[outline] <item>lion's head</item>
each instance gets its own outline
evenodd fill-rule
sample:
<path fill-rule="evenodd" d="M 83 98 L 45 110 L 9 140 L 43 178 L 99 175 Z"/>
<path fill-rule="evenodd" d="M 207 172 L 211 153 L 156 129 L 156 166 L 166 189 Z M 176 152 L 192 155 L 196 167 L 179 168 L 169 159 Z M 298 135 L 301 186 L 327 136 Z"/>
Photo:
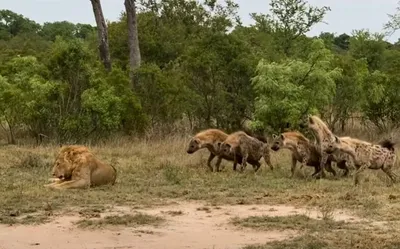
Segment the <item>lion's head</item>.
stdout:
<path fill-rule="evenodd" d="M 52 173 L 53 177 L 58 178 L 62 180 L 70 180 L 72 176 L 72 173 L 75 168 L 75 163 L 74 163 L 77 159 L 78 154 L 86 153 L 89 152 L 87 148 L 83 146 L 79 146 L 74 145 L 70 146 L 67 146 L 62 148 L 56 158 L 53 168 Z"/>
<path fill-rule="evenodd" d="M 72 164 L 73 163 L 68 160 L 67 159 L 67 153 L 63 154 L 61 154 L 57 157 L 53 167 L 52 173 L 53 177 L 58 178 L 62 180 L 67 180 L 71 178 L 72 173 L 73 169 Z"/>

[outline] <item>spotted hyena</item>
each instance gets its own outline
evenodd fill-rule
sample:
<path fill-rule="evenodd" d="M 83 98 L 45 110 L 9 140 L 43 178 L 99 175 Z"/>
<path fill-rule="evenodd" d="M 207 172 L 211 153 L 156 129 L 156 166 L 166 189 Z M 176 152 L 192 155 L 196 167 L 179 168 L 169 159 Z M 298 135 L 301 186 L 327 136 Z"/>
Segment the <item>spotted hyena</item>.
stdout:
<path fill-rule="evenodd" d="M 339 137 L 335 136 L 333 141 L 326 145 L 325 152 L 329 154 L 339 151 L 349 154 L 354 160 L 354 166 L 356 167 L 356 171 L 354 175 L 354 185 L 357 185 L 359 182 L 359 177 L 360 173 L 366 169 L 373 169 L 375 170 L 380 169 L 387 174 L 393 183 L 395 183 L 397 176 L 392 172 L 392 168 L 396 161 L 396 154 L 394 148 L 394 143 L 389 140 L 384 140 L 378 144 L 374 144 L 364 141 L 356 139 L 347 140 L 340 139 Z"/>
<path fill-rule="evenodd" d="M 278 135 L 273 134 L 273 142 L 271 148 L 272 150 L 277 151 L 282 148 L 289 149 L 292 153 L 292 158 L 291 177 L 293 177 L 295 170 L 297 162 L 301 163 L 300 170 L 305 166 L 309 166 L 314 167 L 315 171 L 311 176 L 315 176 L 321 171 L 320 163 L 321 155 L 317 147 L 314 143 L 310 142 L 302 133 L 294 131 L 289 132 L 285 132 Z M 335 176 L 336 172 L 331 166 L 332 157 L 329 157 L 325 166 L 327 170 Z M 343 164 L 338 167 L 343 168 Z M 347 169 L 346 165 L 344 165 L 345 169 Z"/>
<path fill-rule="evenodd" d="M 233 169 L 236 170 L 237 165 L 238 161 L 237 158 L 242 156 L 241 169 L 242 172 L 245 168 L 247 163 L 248 162 L 253 165 L 254 170 L 257 172 L 261 165 L 259 161 L 263 156 L 267 165 L 273 170 L 273 166 L 270 159 L 270 153 L 268 145 L 266 142 L 256 138 L 248 135 L 245 132 L 240 131 L 230 134 L 224 142 L 218 145 L 220 150 L 220 154 L 226 156 L 234 156 L 234 162 Z"/>
<path fill-rule="evenodd" d="M 199 150 L 206 148 L 207 148 L 210 153 L 207 162 L 207 166 L 211 169 L 209 170 L 213 171 L 213 166 L 212 168 L 211 161 L 217 156 L 217 152 L 215 149 L 215 143 L 219 142 L 223 142 L 228 136 L 228 134 L 227 134 L 221 130 L 217 129 L 209 129 L 201 131 L 191 138 L 188 145 L 187 150 L 187 154 L 192 154 Z"/>
<path fill-rule="evenodd" d="M 321 169 L 320 173 L 323 177 L 325 174 L 324 169 L 328 159 L 330 157 L 332 161 L 336 162 L 338 168 L 344 169 L 344 176 L 348 176 L 349 170 L 347 164 L 351 163 L 352 159 L 349 154 L 338 151 L 329 155 L 326 151 L 327 146 L 335 141 L 335 136 L 324 122 L 318 117 L 314 115 L 308 115 L 308 126 L 313 132 L 317 140 L 318 150 L 321 155 L 320 165 Z M 347 137 L 341 137 L 350 140 L 353 138 Z"/>

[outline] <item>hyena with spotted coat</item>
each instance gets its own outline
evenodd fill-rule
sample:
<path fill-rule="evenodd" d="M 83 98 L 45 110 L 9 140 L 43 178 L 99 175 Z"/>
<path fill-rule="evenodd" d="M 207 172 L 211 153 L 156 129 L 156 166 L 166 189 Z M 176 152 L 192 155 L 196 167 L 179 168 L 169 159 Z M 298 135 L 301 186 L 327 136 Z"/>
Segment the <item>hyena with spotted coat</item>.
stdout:
<path fill-rule="evenodd" d="M 207 162 L 207 166 L 211 169 L 209 170 L 213 171 L 213 166 L 211 165 L 211 161 L 218 155 L 217 151 L 215 149 L 215 144 L 219 142 L 223 142 L 228 136 L 226 133 L 218 129 L 208 129 L 199 132 L 194 136 L 190 139 L 190 141 L 188 145 L 187 152 L 188 154 L 192 154 L 199 150 L 206 148 L 207 148 L 210 153 Z"/>
<path fill-rule="evenodd" d="M 380 169 L 388 175 L 392 182 L 392 184 L 396 182 L 397 176 L 393 173 L 392 169 L 396 162 L 396 154 L 394 148 L 394 143 L 389 140 L 385 140 L 377 144 L 370 143 L 362 140 L 356 139 L 349 139 L 347 140 L 341 139 L 335 136 L 333 141 L 326 145 L 325 152 L 329 154 L 334 152 L 339 151 L 349 154 L 350 156 L 354 158 L 354 166 L 356 167 L 356 171 L 354 174 L 354 185 L 357 185 L 359 183 L 359 179 L 360 173 L 367 169 L 372 169 L 376 170 Z"/>
<path fill-rule="evenodd" d="M 218 156 L 219 154 L 217 147 L 217 143 L 221 144 L 228 136 L 228 134 L 218 129 L 209 129 L 201 131 L 191 138 L 187 148 L 187 153 L 192 154 L 199 150 L 207 148 L 210 153 L 207 161 L 207 165 L 213 173 L 214 169 L 211 163 L 214 158 L 218 155 L 217 161 L 215 165 L 215 171 L 221 171 L 219 169 L 222 159 L 229 161 L 234 161 L 233 155 L 226 155 Z M 242 159 L 239 155 L 236 160 L 240 163 L 242 162 Z M 250 161 L 249 163 L 252 164 L 256 162 Z"/>
<path fill-rule="evenodd" d="M 242 131 L 231 133 L 224 142 L 218 144 L 219 152 L 221 156 L 233 156 L 234 159 L 233 170 L 236 170 L 238 158 L 242 157 L 241 167 L 241 171 L 244 170 L 248 162 L 253 165 L 255 172 L 259 169 L 261 165 L 259 161 L 262 156 L 267 164 L 273 171 L 273 166 L 271 162 L 270 156 L 270 152 L 268 144 L 266 140 L 262 141 L 254 137 L 248 135 Z"/>
<path fill-rule="evenodd" d="M 321 169 L 320 172 L 323 177 L 325 174 L 325 167 L 324 167 L 327 163 L 328 158 L 331 157 L 332 161 L 336 162 L 338 167 L 345 170 L 344 176 L 347 176 L 349 171 L 346 165 L 352 162 L 352 158 L 349 154 L 339 151 L 335 151 L 335 153 L 327 154 L 326 149 L 329 145 L 335 141 L 335 136 L 324 122 L 318 117 L 314 115 L 308 115 L 308 126 L 313 132 L 316 138 L 318 146 L 318 150 L 321 155 L 320 165 Z M 353 138 L 347 137 L 341 137 L 341 139 L 351 140 Z"/>
<path fill-rule="evenodd" d="M 314 167 L 315 170 L 312 176 L 314 176 L 319 173 L 321 169 L 320 165 L 321 155 L 318 149 L 315 144 L 310 142 L 302 133 L 294 131 L 281 133 L 279 136 L 274 134 L 273 137 L 274 140 L 271 147 L 272 150 L 277 151 L 282 148 L 289 149 L 292 153 L 291 179 L 293 176 L 296 168 L 297 162 L 301 163 L 300 170 L 305 166 L 309 166 Z M 325 166 L 328 172 L 331 172 L 336 177 L 336 172 L 331 166 L 332 157 L 330 156 L 327 161 Z M 348 170 L 344 162 L 338 163 L 338 167 L 345 170 L 345 175 L 347 175 Z"/>

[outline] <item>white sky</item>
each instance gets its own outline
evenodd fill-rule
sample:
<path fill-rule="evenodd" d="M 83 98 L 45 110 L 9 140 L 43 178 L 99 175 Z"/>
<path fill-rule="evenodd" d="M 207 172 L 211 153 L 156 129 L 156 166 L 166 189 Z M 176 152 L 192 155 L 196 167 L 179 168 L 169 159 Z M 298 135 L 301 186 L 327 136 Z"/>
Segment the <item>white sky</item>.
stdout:
<path fill-rule="evenodd" d="M 326 15 L 325 20 L 328 24 L 318 24 L 307 34 L 312 36 L 317 35 L 321 32 L 332 32 L 338 34 L 344 33 L 351 34 L 352 30 L 359 29 L 368 29 L 372 32 L 378 32 L 382 31 L 383 24 L 389 20 L 387 14 L 394 13 L 398 0 L 307 0 L 310 4 L 318 6 L 331 6 L 331 11 Z M 66 20 L 75 23 L 86 23 L 95 24 L 90 0 L 0 0 L 0 5 L 2 9 L 9 9 L 25 16 L 39 23 L 43 23 L 47 21 L 61 21 Z M 250 12 L 267 13 L 269 6 L 269 0 L 236 0 L 240 7 L 239 13 L 244 24 L 250 24 L 252 20 L 249 16 Z M 102 5 L 105 18 L 112 21 L 117 20 L 121 13 L 124 9 L 123 0 L 101 0 Z M 399 31 L 387 39 L 391 41 L 397 41 L 400 36 L 400 31 Z"/>

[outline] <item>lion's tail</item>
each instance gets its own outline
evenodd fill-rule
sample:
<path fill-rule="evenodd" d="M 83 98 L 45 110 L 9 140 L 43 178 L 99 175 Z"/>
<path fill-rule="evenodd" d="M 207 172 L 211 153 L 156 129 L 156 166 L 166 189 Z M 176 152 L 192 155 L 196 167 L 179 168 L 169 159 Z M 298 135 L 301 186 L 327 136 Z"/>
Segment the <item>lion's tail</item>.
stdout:
<path fill-rule="evenodd" d="M 113 167 L 112 163 L 110 166 L 112 167 L 115 173 L 115 174 L 112 184 L 113 186 L 115 184 L 117 177 L 117 171 L 115 167 L 114 165 Z"/>

